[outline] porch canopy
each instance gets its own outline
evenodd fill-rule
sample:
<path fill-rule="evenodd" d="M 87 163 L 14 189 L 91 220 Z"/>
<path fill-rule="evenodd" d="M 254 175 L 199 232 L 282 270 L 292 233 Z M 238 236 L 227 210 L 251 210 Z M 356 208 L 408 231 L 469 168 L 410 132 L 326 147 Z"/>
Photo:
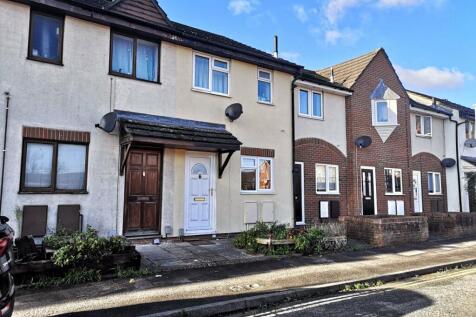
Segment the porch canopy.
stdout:
<path fill-rule="evenodd" d="M 475 166 L 476 166 L 476 157 L 465 156 L 461 156 L 461 159 Z"/>
<path fill-rule="evenodd" d="M 108 133 L 119 134 L 122 160 L 121 167 L 121 174 L 122 174 L 126 163 L 130 147 L 133 145 L 155 145 L 162 147 L 213 152 L 218 152 L 219 174 L 220 178 L 233 152 L 239 150 L 242 143 L 226 129 L 225 125 L 206 122 L 161 116 L 139 113 L 119 110 L 115 110 L 105 115 L 97 126 Z M 222 164 L 222 154 L 228 154 L 224 162 Z"/>

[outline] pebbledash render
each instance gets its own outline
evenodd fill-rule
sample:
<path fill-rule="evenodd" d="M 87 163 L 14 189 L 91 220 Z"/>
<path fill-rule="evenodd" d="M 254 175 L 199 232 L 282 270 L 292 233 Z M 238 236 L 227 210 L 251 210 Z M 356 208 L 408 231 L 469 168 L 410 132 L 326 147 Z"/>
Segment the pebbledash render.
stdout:
<path fill-rule="evenodd" d="M 68 0 L 0 0 L 0 90 L 3 94 L 0 131 L 6 138 L 1 198 L 1 213 L 9 217 L 21 235 L 43 236 L 65 226 L 79 230 L 91 225 L 103 235 L 123 235 L 131 237 L 217 236 L 243 231 L 259 221 L 284 223 L 291 227 L 338 220 L 347 222 L 350 235 L 380 245 L 409 240 L 423 240 L 428 237 L 428 220 L 437 225 L 442 213 L 476 210 L 476 156 L 471 149 L 476 146 L 474 138 L 474 111 L 445 100 L 405 90 L 385 51 L 380 49 L 322 70 L 312 71 L 280 58 L 275 39 L 275 54 L 269 54 L 225 37 L 171 21 L 155 0 Z"/>

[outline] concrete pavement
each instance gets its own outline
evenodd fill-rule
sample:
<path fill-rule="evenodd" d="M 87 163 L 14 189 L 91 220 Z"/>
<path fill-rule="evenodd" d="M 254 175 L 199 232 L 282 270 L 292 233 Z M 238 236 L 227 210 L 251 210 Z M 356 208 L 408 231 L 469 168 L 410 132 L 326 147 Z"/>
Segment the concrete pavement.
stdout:
<path fill-rule="evenodd" d="M 414 278 L 408 280 L 386 284 L 382 286 L 363 290 L 288 303 L 272 309 L 263 309 L 250 312 L 233 314 L 233 317 L 263 317 L 282 316 L 286 317 L 339 316 L 412 316 L 418 317 L 427 316 L 476 316 L 476 268 L 465 269 L 448 271 Z"/>
<path fill-rule="evenodd" d="M 286 290 L 366 278 L 374 278 L 399 271 L 410 270 L 446 264 L 459 261 L 476 261 L 476 241 L 470 239 L 447 241 L 431 241 L 414 245 L 342 253 L 321 257 L 290 257 L 250 264 L 243 264 L 163 273 L 159 276 L 143 279 L 138 279 L 132 282 L 125 280 L 114 280 L 91 284 L 68 289 L 30 292 L 20 291 L 17 298 L 17 309 L 14 316 L 50 316 L 54 315 L 73 316 L 140 316 L 198 305 L 206 304 L 248 296 L 264 294 Z"/>

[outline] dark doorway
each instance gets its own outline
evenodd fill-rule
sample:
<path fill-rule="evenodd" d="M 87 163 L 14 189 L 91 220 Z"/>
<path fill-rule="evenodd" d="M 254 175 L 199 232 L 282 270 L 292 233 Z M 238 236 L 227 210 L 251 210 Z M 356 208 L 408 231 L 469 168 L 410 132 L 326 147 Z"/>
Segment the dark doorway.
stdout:
<path fill-rule="evenodd" d="M 303 210 L 303 163 L 294 163 L 293 179 L 293 183 L 294 203 L 294 214 L 296 223 L 304 223 Z"/>
<path fill-rule="evenodd" d="M 476 212 L 476 173 L 468 173 L 466 174 L 467 184 L 467 188 L 469 203 L 470 212 Z"/>
<path fill-rule="evenodd" d="M 375 215 L 375 204 L 374 181 L 374 171 L 371 169 L 362 169 L 362 197 L 363 201 L 362 203 L 363 215 Z"/>
<path fill-rule="evenodd" d="M 136 149 L 130 151 L 127 163 L 125 201 L 124 229 L 125 235 L 142 235 L 159 234 L 160 227 L 161 195 L 161 175 L 162 153 L 159 151 Z"/>

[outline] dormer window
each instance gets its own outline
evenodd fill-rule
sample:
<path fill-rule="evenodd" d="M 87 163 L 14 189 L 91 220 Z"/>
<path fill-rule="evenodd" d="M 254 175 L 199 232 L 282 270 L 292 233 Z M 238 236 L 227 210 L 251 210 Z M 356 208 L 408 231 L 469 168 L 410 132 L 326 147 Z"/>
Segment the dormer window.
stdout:
<path fill-rule="evenodd" d="M 398 126 L 397 103 L 398 99 L 401 97 L 398 95 L 387 86 L 385 84 L 381 79 L 379 83 L 370 96 L 372 112 L 372 122 L 373 126 Z"/>
<path fill-rule="evenodd" d="M 385 124 L 389 122 L 389 105 L 387 101 L 376 101 L 376 120 L 375 122 L 379 124 Z"/>

